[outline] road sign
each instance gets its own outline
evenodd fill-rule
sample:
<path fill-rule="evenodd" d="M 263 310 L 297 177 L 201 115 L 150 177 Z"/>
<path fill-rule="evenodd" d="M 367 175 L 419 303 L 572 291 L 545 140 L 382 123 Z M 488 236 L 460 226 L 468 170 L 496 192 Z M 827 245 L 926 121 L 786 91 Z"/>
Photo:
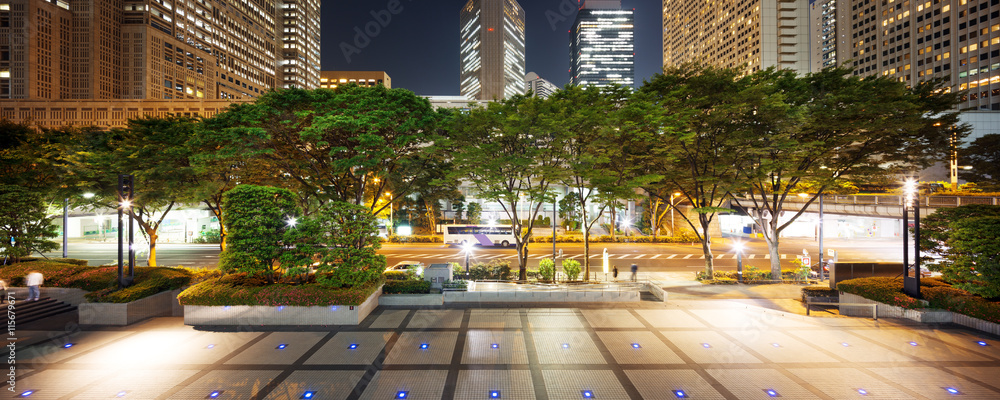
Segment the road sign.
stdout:
<path fill-rule="evenodd" d="M 802 260 L 802 265 L 807 266 L 811 266 L 811 258 L 809 257 L 803 257 Z"/>

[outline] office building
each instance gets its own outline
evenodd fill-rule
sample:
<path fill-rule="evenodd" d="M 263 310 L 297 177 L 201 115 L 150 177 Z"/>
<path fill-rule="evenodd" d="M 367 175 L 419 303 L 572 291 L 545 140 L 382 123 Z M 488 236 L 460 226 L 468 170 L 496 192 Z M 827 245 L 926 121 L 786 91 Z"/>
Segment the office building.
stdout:
<path fill-rule="evenodd" d="M 837 28 L 838 12 L 838 0 L 809 0 L 810 40 L 810 71 L 815 72 L 825 68 L 839 65 L 837 49 L 838 41 L 842 40 L 846 41 L 846 37 L 839 37 Z"/>
<path fill-rule="evenodd" d="M 516 0 L 471 0 L 460 10 L 460 80 L 461 94 L 470 98 L 481 100 L 502 99 L 525 92 L 525 16 L 524 11 Z"/>
<path fill-rule="evenodd" d="M 380 85 L 391 89 L 391 79 L 385 71 L 320 71 L 320 88 L 334 89 L 341 85 L 352 83 L 362 86 L 370 87 Z"/>
<path fill-rule="evenodd" d="M 804 1 L 770 0 L 722 1 L 709 4 L 685 0 L 663 0 L 663 66 L 668 67 L 694 62 L 729 68 L 738 68 L 751 72 L 774 66 L 803 73 L 810 72 L 810 33 L 809 3 Z"/>
<path fill-rule="evenodd" d="M 634 10 L 622 10 L 621 0 L 586 0 L 579 11 L 570 33 L 571 84 L 584 85 L 607 86 L 613 84 L 628 86 L 635 86 L 634 61 L 635 56 L 634 37 Z"/>
<path fill-rule="evenodd" d="M 279 4 L 282 44 L 278 57 L 279 61 L 281 78 L 279 84 L 286 88 L 294 87 L 308 89 L 319 88 L 320 72 L 320 0 L 282 0 Z"/>
<path fill-rule="evenodd" d="M 319 11 L 318 0 L 306 0 L 299 3 L 251 0 L 181 0 L 174 2 L 154 0 L 0 0 L 0 22 L 0 45 L 0 97 L 13 100 L 207 100 L 214 99 L 233 100 L 254 98 L 271 89 L 291 85 L 308 88 L 318 87 Z"/>
<path fill-rule="evenodd" d="M 560 88 L 549 81 L 542 78 L 535 72 L 529 72 L 525 77 L 526 93 L 531 93 L 537 97 L 547 98 L 554 93 Z"/>

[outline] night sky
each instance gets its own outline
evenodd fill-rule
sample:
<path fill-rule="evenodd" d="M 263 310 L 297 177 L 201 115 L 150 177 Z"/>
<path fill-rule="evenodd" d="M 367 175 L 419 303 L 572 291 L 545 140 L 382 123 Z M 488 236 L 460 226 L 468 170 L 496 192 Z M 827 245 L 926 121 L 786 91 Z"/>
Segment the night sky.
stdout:
<path fill-rule="evenodd" d="M 367 23 L 377 20 L 370 13 L 386 10 L 389 0 L 339 0 L 322 2 L 322 70 L 384 70 L 390 75 L 393 88 L 404 88 L 421 95 L 459 95 L 459 11 L 468 0 L 398 0 L 402 11 L 392 16 L 388 24 L 357 53 L 350 53 L 350 63 L 341 47 L 341 42 L 355 47 L 355 26 L 364 32 Z M 576 15 L 575 0 L 518 0 L 526 14 L 526 72 L 534 72 L 561 87 L 569 81 L 569 30 Z M 661 26 L 661 0 L 623 0 L 623 7 L 636 9 L 636 80 L 638 84 L 661 70 L 662 61 Z"/>

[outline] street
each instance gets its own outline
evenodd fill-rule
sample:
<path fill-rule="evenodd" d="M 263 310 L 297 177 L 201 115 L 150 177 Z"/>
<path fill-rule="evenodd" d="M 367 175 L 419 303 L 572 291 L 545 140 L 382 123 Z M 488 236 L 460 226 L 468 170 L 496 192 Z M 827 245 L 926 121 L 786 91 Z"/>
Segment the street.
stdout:
<path fill-rule="evenodd" d="M 700 245 L 681 244 L 592 243 L 590 247 L 591 265 L 600 268 L 602 251 L 607 248 L 611 265 L 618 266 L 623 273 L 633 263 L 645 272 L 675 272 L 694 271 L 704 267 L 704 256 Z M 873 261 L 900 262 L 902 258 L 902 240 L 880 239 L 826 239 L 825 250 L 837 249 L 839 261 Z M 384 244 L 380 253 L 386 255 L 389 266 L 404 261 L 419 261 L 426 264 L 456 262 L 464 266 L 465 256 L 462 248 L 436 244 Z M 167 243 L 157 245 L 157 264 L 161 266 L 216 267 L 220 250 L 217 244 L 180 244 Z M 88 260 L 91 265 L 117 263 L 117 245 L 112 243 L 70 243 L 68 257 Z M 780 257 L 784 266 L 791 267 L 791 261 L 802 255 L 804 249 L 808 250 L 814 263 L 818 262 L 818 245 L 816 241 L 803 239 L 782 239 Z M 751 239 L 744 243 L 744 247 L 743 264 L 763 269 L 769 268 L 770 258 L 763 239 Z M 508 261 L 516 265 L 516 252 L 514 248 L 488 248 L 474 247 L 469 256 L 470 263 L 498 260 Z M 736 254 L 730 239 L 718 239 L 712 248 L 716 266 L 724 270 L 737 268 Z M 552 257 L 553 248 L 551 243 L 533 243 L 528 248 L 529 261 L 528 268 L 536 269 L 541 258 Z M 583 262 L 583 243 L 556 243 L 556 251 L 562 251 L 562 259 L 574 259 Z M 137 257 L 137 265 L 146 266 L 145 253 Z M 48 257 L 61 257 L 61 249 L 44 255 Z"/>

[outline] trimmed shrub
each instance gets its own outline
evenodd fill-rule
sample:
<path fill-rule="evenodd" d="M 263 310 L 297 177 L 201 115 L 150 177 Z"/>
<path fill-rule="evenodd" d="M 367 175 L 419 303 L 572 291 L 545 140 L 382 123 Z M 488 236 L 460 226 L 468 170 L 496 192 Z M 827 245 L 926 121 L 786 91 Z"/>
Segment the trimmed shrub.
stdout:
<path fill-rule="evenodd" d="M 576 280 L 581 272 L 581 265 L 578 261 L 571 259 L 567 259 L 562 261 L 562 265 L 563 271 L 571 281 Z"/>
<path fill-rule="evenodd" d="M 380 283 L 374 282 L 367 285 L 349 288 L 333 289 L 316 284 L 298 285 L 275 284 L 258 287 L 244 287 L 218 283 L 217 280 L 210 280 L 188 288 L 177 297 L 181 305 L 219 306 L 234 305 L 263 306 L 319 306 L 342 305 L 359 305 L 378 289 Z"/>
<path fill-rule="evenodd" d="M 902 278 L 879 277 L 868 277 L 842 281 L 837 285 L 837 289 L 843 292 L 857 295 L 868 299 L 887 304 L 904 308 L 911 309 L 922 308 L 923 304 L 919 301 L 903 293 L 903 282 Z"/>
<path fill-rule="evenodd" d="M 836 297 L 839 295 L 839 291 L 828 287 L 824 285 L 822 286 L 813 286 L 805 287 L 801 289 L 801 293 L 806 296 L 811 297 Z"/>
<path fill-rule="evenodd" d="M 443 243 L 443 236 L 437 235 L 419 235 L 399 236 L 394 234 L 389 236 L 383 241 L 391 243 Z"/>
<path fill-rule="evenodd" d="M 389 270 L 391 271 L 386 271 L 382 274 L 386 281 L 397 281 L 417 279 L 415 275 L 411 270 L 403 271 Z"/>
<path fill-rule="evenodd" d="M 69 258 L 55 258 L 33 257 L 22 257 L 20 262 L 43 261 L 61 263 L 76 265 L 81 266 L 88 266 L 89 264 L 88 260 L 77 259 Z"/>
<path fill-rule="evenodd" d="M 240 185 L 223 194 L 222 209 L 226 217 L 224 221 L 227 234 L 227 245 L 219 259 L 219 269 L 225 272 L 273 272 L 273 266 L 283 252 L 283 234 L 288 228 L 287 219 L 299 214 L 293 193 L 286 189 L 252 185 Z"/>
<path fill-rule="evenodd" d="M 990 302 L 980 297 L 958 288 L 942 286 L 921 287 L 921 295 L 929 302 L 931 307 L 944 309 L 972 317 L 996 323 L 1000 323 L 1000 303 Z"/>
<path fill-rule="evenodd" d="M 468 280 L 506 280 L 510 279 L 511 271 L 510 263 L 508 261 L 492 260 L 486 263 L 477 263 L 470 265 Z M 453 278 L 460 278 L 465 279 L 464 268 L 457 266 L 453 266 Z"/>
<path fill-rule="evenodd" d="M 429 281 L 421 280 L 393 280 L 391 281 L 386 281 L 383 290 L 383 294 L 425 294 L 430 292 L 431 284 Z"/>
<path fill-rule="evenodd" d="M 165 291 L 176 290 L 188 284 L 191 279 L 190 273 L 182 269 L 153 267 L 155 268 L 136 268 L 136 283 L 127 288 L 120 290 L 114 287 L 93 291 L 84 296 L 91 302 L 110 303 L 127 303 L 151 296 Z"/>
<path fill-rule="evenodd" d="M 549 258 L 544 258 L 539 261 L 539 268 L 538 273 L 540 277 L 539 279 L 547 281 L 551 281 L 554 279 L 555 271 L 555 265 L 553 260 Z"/>

